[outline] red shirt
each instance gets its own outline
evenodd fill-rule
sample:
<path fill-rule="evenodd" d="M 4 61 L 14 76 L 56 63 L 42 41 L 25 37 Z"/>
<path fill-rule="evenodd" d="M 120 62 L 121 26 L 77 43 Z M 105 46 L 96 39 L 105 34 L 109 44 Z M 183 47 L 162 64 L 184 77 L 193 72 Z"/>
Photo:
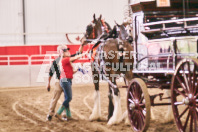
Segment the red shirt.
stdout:
<path fill-rule="evenodd" d="M 62 68 L 63 68 L 61 72 L 60 78 L 65 78 L 72 79 L 73 77 L 73 68 L 70 62 L 70 57 L 66 57 L 62 59 Z"/>

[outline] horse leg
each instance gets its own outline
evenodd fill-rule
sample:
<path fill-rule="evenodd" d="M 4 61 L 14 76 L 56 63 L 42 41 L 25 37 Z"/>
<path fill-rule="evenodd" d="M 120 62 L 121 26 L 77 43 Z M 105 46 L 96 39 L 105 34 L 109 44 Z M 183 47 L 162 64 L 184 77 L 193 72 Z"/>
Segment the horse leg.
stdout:
<path fill-rule="evenodd" d="M 128 111 L 127 110 L 123 113 L 122 120 L 125 120 L 125 124 L 128 125 L 130 125 L 130 122 L 128 116 Z M 126 86 L 130 85 L 129 84 L 129 81 L 125 78 L 124 79 Z M 127 88 L 126 90 L 126 97 L 125 95 L 127 101 Z M 126 104 L 127 106 L 127 102 L 126 100 Z"/>
<path fill-rule="evenodd" d="M 168 123 L 174 121 L 173 112 L 172 111 L 172 107 L 170 104 L 168 107 L 168 110 L 165 116 L 165 120 L 164 123 Z M 171 97 L 171 91 L 169 90 L 165 90 L 165 92 L 167 96 L 167 97 Z M 171 103 L 171 99 L 169 99 L 168 102 Z"/>
<path fill-rule="evenodd" d="M 109 95 L 108 96 L 109 100 L 108 113 L 108 122 L 111 117 L 112 117 L 114 109 L 113 100 L 112 101 L 113 97 L 111 87 L 109 84 Z"/>
<path fill-rule="evenodd" d="M 99 120 L 101 117 L 101 113 L 100 100 L 99 85 L 99 75 L 94 69 L 93 74 L 93 80 L 95 88 L 94 99 L 94 106 L 92 110 L 92 113 L 89 118 L 90 121 L 97 120 Z"/>
<path fill-rule="evenodd" d="M 150 110 L 151 114 L 150 112 L 151 116 L 151 120 L 155 120 L 156 119 L 153 111 L 153 107 L 150 107 Z"/>
<path fill-rule="evenodd" d="M 120 97 L 120 93 L 118 88 L 111 88 L 114 102 L 114 108 L 112 117 L 110 118 L 107 124 L 107 125 L 111 125 L 120 123 L 122 120 L 122 114 L 121 103 L 120 99 L 121 101 Z M 111 78 L 111 83 L 112 81 L 115 85 L 116 84 L 115 80 L 115 78 L 113 82 Z"/>

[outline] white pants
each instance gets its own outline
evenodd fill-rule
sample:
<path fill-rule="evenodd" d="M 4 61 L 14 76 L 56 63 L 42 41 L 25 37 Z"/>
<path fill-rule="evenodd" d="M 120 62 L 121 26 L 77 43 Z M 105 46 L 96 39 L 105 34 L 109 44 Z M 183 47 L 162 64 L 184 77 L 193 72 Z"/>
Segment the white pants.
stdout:
<path fill-rule="evenodd" d="M 56 105 L 61 95 L 61 94 L 63 91 L 60 85 L 59 81 L 56 81 L 55 83 L 55 87 L 54 91 L 53 96 L 50 103 L 49 112 L 48 114 L 51 116 L 55 115 L 54 114 Z"/>

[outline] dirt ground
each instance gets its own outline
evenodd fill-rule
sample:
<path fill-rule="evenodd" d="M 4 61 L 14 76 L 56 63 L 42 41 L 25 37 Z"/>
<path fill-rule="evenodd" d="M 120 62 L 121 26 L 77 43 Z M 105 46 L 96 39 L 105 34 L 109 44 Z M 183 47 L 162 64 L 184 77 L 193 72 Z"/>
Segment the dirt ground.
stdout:
<path fill-rule="evenodd" d="M 117 125 L 107 126 L 107 122 L 106 120 L 108 107 L 108 100 L 107 96 L 108 94 L 108 90 L 107 83 L 101 83 L 100 86 L 101 102 L 102 116 L 103 120 L 99 121 L 90 122 L 88 119 L 91 113 L 91 110 L 93 106 L 93 97 L 94 89 L 92 84 L 80 85 L 72 85 L 73 93 L 73 98 L 71 103 L 71 108 L 72 116 L 76 119 L 69 121 L 65 122 L 61 122 L 56 118 L 54 116 L 51 122 L 46 122 L 46 117 L 53 92 L 53 87 L 49 93 L 45 87 L 18 88 L 0 88 L 0 132 L 64 132 L 125 132 L 131 132 L 132 130 L 131 125 L 125 125 L 124 122 Z M 156 119 L 151 121 L 150 126 L 147 132 L 173 132 L 178 131 L 174 122 L 170 123 L 164 123 L 164 117 L 167 107 L 165 106 L 158 106 L 153 108 L 153 111 Z M 120 89 L 122 98 L 121 98 L 123 114 L 126 109 L 126 89 L 122 88 L 124 89 Z M 56 108 L 57 110 L 63 100 L 63 93 L 58 103 Z M 157 92 L 154 90 L 148 90 L 152 93 Z"/>

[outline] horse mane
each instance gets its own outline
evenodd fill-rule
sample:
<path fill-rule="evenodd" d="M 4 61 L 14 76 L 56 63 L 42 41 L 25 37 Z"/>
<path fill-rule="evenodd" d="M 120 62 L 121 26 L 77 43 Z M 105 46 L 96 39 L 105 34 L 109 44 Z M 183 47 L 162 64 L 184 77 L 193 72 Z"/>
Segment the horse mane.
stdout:
<path fill-rule="evenodd" d="M 107 26 L 109 31 L 112 31 L 112 29 L 110 25 L 105 21 L 105 23 Z"/>
<path fill-rule="evenodd" d="M 88 26 L 87 24 L 86 31 L 87 32 L 89 33 L 92 32 L 93 28 L 91 24 L 89 24 Z"/>
<path fill-rule="evenodd" d="M 118 38 L 119 32 L 118 34 L 117 30 L 115 25 L 109 34 L 109 38 L 115 38 L 113 39 Z"/>

